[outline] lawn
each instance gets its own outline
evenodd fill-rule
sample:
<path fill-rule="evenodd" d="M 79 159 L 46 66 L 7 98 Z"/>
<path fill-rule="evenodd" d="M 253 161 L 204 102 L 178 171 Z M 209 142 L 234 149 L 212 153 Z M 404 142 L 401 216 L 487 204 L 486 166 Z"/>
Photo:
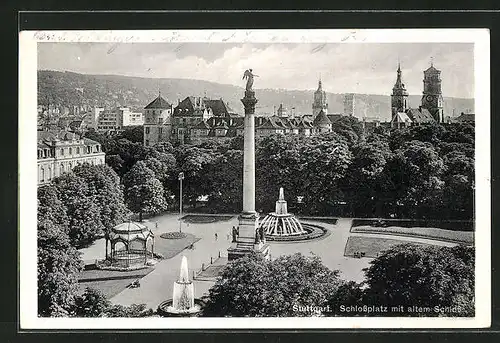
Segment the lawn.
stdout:
<path fill-rule="evenodd" d="M 196 224 L 217 223 L 215 222 L 227 221 L 231 220 L 234 216 L 226 215 L 209 215 L 203 214 L 205 215 L 187 215 L 182 218 L 183 222 Z"/>
<path fill-rule="evenodd" d="M 474 232 L 468 231 L 455 231 L 435 228 L 419 227 L 402 227 L 394 226 L 384 227 L 362 226 L 351 227 L 351 232 L 372 233 L 377 234 L 375 233 L 383 234 L 415 237 L 440 240 L 457 243 L 472 244 L 474 243 Z"/>
<path fill-rule="evenodd" d="M 172 239 L 164 238 L 160 237 L 155 239 L 155 252 L 160 254 L 166 259 L 172 258 L 199 240 L 199 238 L 190 233 L 185 233 L 186 235 L 185 237 L 177 239 Z"/>
<path fill-rule="evenodd" d="M 350 236 L 347 241 L 344 252 L 344 256 L 353 257 L 355 252 L 364 252 L 366 257 L 375 258 L 382 252 L 391 248 L 396 245 L 402 244 L 406 244 L 409 242 L 395 239 L 388 239 L 384 238 L 372 237 Z M 423 246 L 429 245 L 422 243 L 411 243 Z"/>
<path fill-rule="evenodd" d="M 78 274 L 78 284 L 79 292 L 82 292 L 88 287 L 100 290 L 108 299 L 119 293 L 127 287 L 131 283 L 137 279 L 140 279 L 155 269 L 151 267 L 139 270 L 127 271 L 123 271 L 101 270 L 97 269 L 91 270 L 85 270 Z"/>

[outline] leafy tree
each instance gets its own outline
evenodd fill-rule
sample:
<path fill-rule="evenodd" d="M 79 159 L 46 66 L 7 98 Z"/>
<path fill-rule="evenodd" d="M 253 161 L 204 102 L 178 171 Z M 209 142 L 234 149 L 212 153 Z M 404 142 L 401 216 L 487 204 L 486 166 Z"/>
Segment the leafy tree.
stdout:
<path fill-rule="evenodd" d="M 402 244 L 389 249 L 382 255 L 370 262 L 370 267 L 365 270 L 367 287 L 364 302 L 368 304 L 391 306 L 409 306 L 430 307 L 439 306 L 443 307 L 461 304 L 467 304 L 462 315 L 472 315 L 473 308 L 469 305 L 474 303 L 474 248 L 462 246 L 455 247 L 421 246 L 413 244 Z"/>
<path fill-rule="evenodd" d="M 380 140 L 368 140 L 358 144 L 353 147 L 353 158 L 341 186 L 346 196 L 346 200 L 350 203 L 355 216 L 373 216 L 374 214 L 381 217 L 388 214 L 386 211 L 390 209 L 392 195 L 390 187 L 390 180 L 388 176 L 385 172 L 385 168 L 388 160 L 392 157 L 392 153 L 386 141 Z"/>
<path fill-rule="evenodd" d="M 73 305 L 74 297 L 77 285 L 77 280 L 75 274 L 81 270 L 83 266 L 79 252 L 70 244 L 70 240 L 66 232 L 49 219 L 39 219 L 38 224 L 38 244 L 37 253 L 38 261 L 37 265 L 38 275 L 38 314 L 41 316 L 63 316 L 68 315 Z"/>
<path fill-rule="evenodd" d="M 304 180 L 299 176 L 303 171 L 304 163 L 303 158 L 300 154 L 300 149 L 303 145 L 304 141 L 292 136 L 272 135 L 263 139 L 259 144 L 256 153 L 256 204 L 260 210 L 269 211 L 273 209 L 278 196 L 279 188 L 283 187 L 290 205 L 293 205 L 293 200 L 298 196 L 303 196 L 306 192 L 303 183 Z"/>
<path fill-rule="evenodd" d="M 328 299 L 337 289 L 340 283 L 337 271 L 332 271 L 322 264 L 318 256 L 306 257 L 298 253 L 290 256 L 282 256 L 272 261 L 265 260 L 261 255 L 251 254 L 236 260 L 228 265 L 209 292 L 204 310 L 204 316 L 240 316 L 249 317 L 278 316 L 311 316 L 311 312 L 296 311 L 299 306 L 326 306 Z"/>
<path fill-rule="evenodd" d="M 405 215 L 412 217 L 425 216 L 428 211 L 440 207 L 442 197 L 443 183 L 441 176 L 444 170 L 444 164 L 431 143 L 416 141 L 411 141 L 405 143 L 401 148 L 396 151 L 391 160 L 387 165 L 387 173 L 391 176 L 393 189 L 397 197 L 397 201 L 402 204 L 405 211 Z"/>
<path fill-rule="evenodd" d="M 363 127 L 361 122 L 356 118 L 352 116 L 341 116 L 338 120 L 332 123 L 332 131 L 337 134 L 343 137 L 349 146 L 353 145 L 359 141 L 363 135 Z"/>
<path fill-rule="evenodd" d="M 118 175 L 123 175 L 123 170 L 125 161 L 122 159 L 120 155 L 116 154 L 111 155 L 107 154 L 105 158 L 106 164 L 112 168 Z"/>
<path fill-rule="evenodd" d="M 69 229 L 68 225 L 69 219 L 67 215 L 67 208 L 64 203 L 60 200 L 57 188 L 53 184 L 49 184 L 38 187 L 37 194 L 38 203 L 37 210 L 37 218 L 40 223 L 46 220 L 51 222 L 62 230 L 62 231 L 67 233 Z"/>
<path fill-rule="evenodd" d="M 139 214 L 139 220 L 142 221 L 143 213 L 159 213 L 167 209 L 167 204 L 164 197 L 164 190 L 162 184 L 155 176 L 154 172 L 146 166 L 145 162 L 139 160 L 123 178 L 123 183 L 125 187 L 125 200 L 130 210 Z"/>
<path fill-rule="evenodd" d="M 129 126 L 131 127 L 126 127 L 123 132 L 118 136 L 121 138 L 126 139 L 134 143 L 138 143 L 142 144 L 144 141 L 144 130 L 143 126 Z"/>
<path fill-rule="evenodd" d="M 96 197 L 90 190 L 84 178 L 77 176 L 72 173 L 67 173 L 53 180 L 58 190 L 60 200 L 67 206 L 67 215 L 69 219 L 69 237 L 72 245 L 79 247 L 93 241 L 95 237 L 101 234 L 104 227 L 101 218 L 101 212 L 98 205 Z"/>
<path fill-rule="evenodd" d="M 84 165 L 75 167 L 72 171 L 86 182 L 88 191 L 87 196 L 91 197 L 95 200 L 100 212 L 100 219 L 106 231 L 107 231 L 126 220 L 130 213 L 125 204 L 123 190 L 119 177 L 108 165 L 95 165 L 84 164 Z"/>
<path fill-rule="evenodd" d="M 153 309 L 146 309 L 146 304 L 132 304 L 131 306 L 115 305 L 108 300 L 101 291 L 91 288 L 87 288 L 83 294 L 76 297 L 74 306 L 73 315 L 77 317 L 144 317 L 153 315 Z"/>
<path fill-rule="evenodd" d="M 207 169 L 216 159 L 219 154 L 215 151 L 209 149 L 183 145 L 177 148 L 175 156 L 178 168 L 178 172 L 183 172 L 185 177 L 183 184 L 183 197 L 189 201 L 192 205 L 196 205 L 196 199 L 200 196 L 211 194 L 214 188 L 212 181 L 208 175 Z M 171 177 L 170 187 L 174 192 L 174 194 L 179 194 L 179 187 L 176 174 Z"/>
<path fill-rule="evenodd" d="M 365 304 L 363 303 L 364 291 L 362 285 L 353 281 L 349 281 L 342 284 L 338 287 L 337 291 L 332 294 L 328 302 L 328 304 L 331 310 L 331 315 L 340 315 L 345 316 L 345 312 L 342 312 L 341 307 L 342 305 L 346 307 L 351 306 L 362 306 Z"/>
<path fill-rule="evenodd" d="M 211 179 L 213 183 L 213 190 L 210 195 L 210 200 L 211 206 L 221 211 L 228 212 L 238 212 L 242 210 L 243 171 L 243 152 L 238 150 L 228 150 L 227 152 L 217 158 L 207 169 L 207 177 Z"/>
<path fill-rule="evenodd" d="M 91 288 L 86 288 L 85 292 L 80 296 L 75 297 L 74 315 L 77 317 L 101 317 L 105 315 L 105 311 L 110 305 L 109 301 L 106 298 L 103 293 L 98 290 Z"/>
<path fill-rule="evenodd" d="M 351 162 L 351 153 L 347 145 L 343 140 L 339 140 L 333 135 L 328 135 L 324 136 L 314 136 L 304 142 L 299 151 L 302 161 L 303 168 L 301 174 L 296 176 L 303 180 L 304 200 L 307 209 L 311 214 L 315 213 L 320 214 L 331 214 L 337 207 L 338 202 L 343 200 L 343 195 L 340 186 L 340 182 L 345 175 Z"/>
<path fill-rule="evenodd" d="M 161 153 L 168 153 L 172 154 L 174 153 L 174 149 L 173 145 L 169 142 L 158 142 L 154 147 L 155 150 Z"/>

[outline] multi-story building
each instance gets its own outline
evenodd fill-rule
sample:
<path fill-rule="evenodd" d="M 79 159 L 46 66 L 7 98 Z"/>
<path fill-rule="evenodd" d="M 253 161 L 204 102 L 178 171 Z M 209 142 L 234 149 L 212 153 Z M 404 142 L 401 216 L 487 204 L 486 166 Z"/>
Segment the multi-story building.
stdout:
<path fill-rule="evenodd" d="M 159 92 L 159 96 L 155 99 L 144 108 L 144 145 L 151 146 L 163 141 L 168 141 L 171 139 L 173 130 L 172 127 L 172 118 L 173 106 L 164 99 Z"/>
<path fill-rule="evenodd" d="M 312 111 L 313 117 L 316 117 L 322 110 L 326 115 L 328 112 L 328 105 L 326 93 L 323 89 L 322 87 L 322 83 L 321 78 L 318 83 L 318 88 L 314 93 L 314 99 L 312 107 Z"/>
<path fill-rule="evenodd" d="M 435 104 L 430 100 L 441 98 L 441 101 L 436 100 L 436 105 L 442 104 L 442 100 L 439 75 L 440 72 L 436 73 L 437 70 L 432 66 L 424 72 L 424 95 L 422 99 L 422 105 L 418 108 L 410 108 L 408 102 L 408 93 L 402 80 L 402 73 L 400 67 L 398 63 L 397 77 L 391 97 L 391 106 L 392 118 L 390 124 L 392 128 L 400 128 L 413 125 L 430 124 L 428 123 L 442 122 L 442 109 L 434 108 L 435 117 L 429 110 Z M 439 82 L 438 86 L 433 83 Z M 436 95 L 430 95 L 431 93 Z M 436 118 L 440 118 L 438 121 Z M 438 76 L 436 80 L 436 75 Z"/>
<path fill-rule="evenodd" d="M 72 170 L 76 166 L 84 163 L 88 163 L 94 165 L 105 164 L 105 153 L 103 152 L 99 143 L 87 138 L 82 138 L 78 135 L 74 133 L 66 131 L 38 131 L 37 159 L 38 171 L 38 185 L 49 183 L 52 179 Z"/>
<path fill-rule="evenodd" d="M 435 121 L 440 123 L 443 122 L 444 117 L 443 112 L 443 99 L 441 87 L 441 79 L 440 77 L 441 71 L 437 70 L 431 62 L 431 65 L 428 69 L 424 71 L 423 88 L 423 93 L 421 103 L 421 107 L 427 109 L 433 117 Z"/>
<path fill-rule="evenodd" d="M 344 96 L 344 102 L 343 100 L 344 110 L 344 115 L 349 116 L 354 116 L 355 112 L 355 94 L 351 93 L 346 93 Z"/>

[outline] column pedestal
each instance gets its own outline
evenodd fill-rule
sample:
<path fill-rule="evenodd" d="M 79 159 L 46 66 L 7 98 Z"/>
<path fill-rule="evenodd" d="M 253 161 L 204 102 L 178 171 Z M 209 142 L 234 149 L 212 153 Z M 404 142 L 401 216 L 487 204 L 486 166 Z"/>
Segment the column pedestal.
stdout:
<path fill-rule="evenodd" d="M 239 234 L 236 241 L 228 249 L 228 260 L 230 261 L 236 259 L 252 252 L 262 253 L 266 258 L 270 258 L 270 248 L 269 244 L 262 242 L 256 243 L 256 234 L 258 226 L 258 221 L 259 217 L 258 213 L 246 213 L 244 212 L 239 215 Z"/>

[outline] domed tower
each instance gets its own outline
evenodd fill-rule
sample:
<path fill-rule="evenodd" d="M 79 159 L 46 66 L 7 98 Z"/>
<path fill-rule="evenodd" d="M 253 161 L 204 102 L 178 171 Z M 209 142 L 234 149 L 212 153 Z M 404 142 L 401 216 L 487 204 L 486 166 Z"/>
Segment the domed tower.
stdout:
<path fill-rule="evenodd" d="M 172 128 L 171 118 L 173 106 L 170 104 L 162 97 L 160 91 L 156 99 L 155 99 L 144 108 L 144 146 L 152 146 L 159 142 L 165 141 L 169 141 Z"/>
<path fill-rule="evenodd" d="M 323 110 L 326 115 L 328 112 L 328 106 L 326 94 L 322 87 L 322 83 L 321 79 L 319 79 L 318 88 L 315 92 L 314 95 L 314 99 L 312 107 L 313 113 L 313 117 L 315 117 Z"/>
<path fill-rule="evenodd" d="M 400 63 L 398 63 L 397 76 L 396 82 L 395 82 L 391 96 L 391 106 L 393 114 L 400 112 L 401 113 L 405 113 L 408 108 L 408 93 L 402 80 L 402 73 L 400 67 Z"/>
<path fill-rule="evenodd" d="M 441 88 L 441 79 L 440 77 L 441 71 L 436 69 L 431 61 L 431 66 L 426 70 L 424 71 L 423 88 L 423 94 L 421 102 L 421 107 L 427 109 L 431 114 L 437 122 L 443 122 L 443 98 Z"/>

